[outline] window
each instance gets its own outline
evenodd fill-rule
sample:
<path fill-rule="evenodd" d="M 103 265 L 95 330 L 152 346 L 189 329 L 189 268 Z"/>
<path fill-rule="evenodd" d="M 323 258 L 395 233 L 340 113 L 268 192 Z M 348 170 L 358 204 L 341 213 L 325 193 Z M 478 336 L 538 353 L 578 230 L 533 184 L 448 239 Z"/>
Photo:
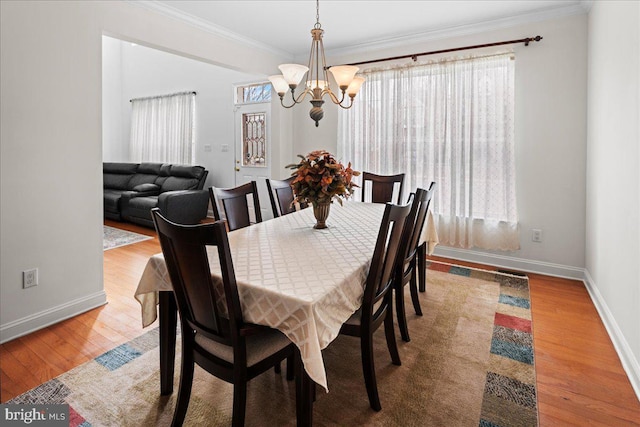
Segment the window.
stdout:
<path fill-rule="evenodd" d="M 130 160 L 136 162 L 148 162 L 186 164 L 193 164 L 194 158 L 195 92 L 188 92 L 162 96 L 135 99 L 131 100 L 132 110 L 130 144 Z"/>
<path fill-rule="evenodd" d="M 236 87 L 236 104 L 260 103 L 269 102 L 271 101 L 272 86 L 270 82 L 239 86 Z"/>
<path fill-rule="evenodd" d="M 514 120 L 514 57 L 510 54 L 442 62 L 381 70 L 365 71 L 364 75 L 367 79 L 352 109 L 343 111 L 339 117 L 338 147 L 341 158 L 354 164 L 354 168 L 380 174 L 405 173 L 405 187 L 408 192 L 417 187 L 428 188 L 431 181 L 436 181 L 436 191 L 432 205 L 440 242 L 449 246 L 510 250 L 519 249 L 515 187 Z"/>

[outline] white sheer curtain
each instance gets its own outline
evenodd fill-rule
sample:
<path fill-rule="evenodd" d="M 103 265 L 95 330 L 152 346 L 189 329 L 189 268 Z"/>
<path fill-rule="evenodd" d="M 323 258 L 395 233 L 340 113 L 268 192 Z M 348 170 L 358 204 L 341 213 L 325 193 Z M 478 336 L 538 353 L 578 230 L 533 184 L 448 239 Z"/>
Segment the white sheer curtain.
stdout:
<path fill-rule="evenodd" d="M 195 96 L 194 92 L 188 92 L 162 96 L 136 99 L 132 100 L 132 110 L 130 140 L 130 160 L 136 162 L 156 162 L 180 164 L 192 164 L 194 159 L 194 140 Z"/>
<path fill-rule="evenodd" d="M 352 161 L 354 169 L 381 174 L 405 173 L 405 191 L 413 191 L 417 187 L 427 188 L 431 181 L 436 181 L 436 190 L 432 206 L 440 244 L 454 247 L 511 250 L 519 249 L 518 219 L 516 210 L 514 136 L 514 58 L 511 53 L 486 57 L 446 61 L 364 72 L 365 82 L 352 109 L 343 111 L 339 117 L 338 152 L 342 161 Z"/>

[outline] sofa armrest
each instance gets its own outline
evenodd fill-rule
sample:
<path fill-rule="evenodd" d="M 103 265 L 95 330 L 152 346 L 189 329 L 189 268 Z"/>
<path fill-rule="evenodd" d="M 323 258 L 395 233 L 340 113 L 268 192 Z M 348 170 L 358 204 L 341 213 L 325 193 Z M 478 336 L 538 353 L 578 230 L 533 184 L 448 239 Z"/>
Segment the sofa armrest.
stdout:
<path fill-rule="evenodd" d="M 158 207 L 163 215 L 171 221 L 181 224 L 197 224 L 207 216 L 209 200 L 209 193 L 205 190 L 180 190 L 178 191 L 169 191 L 160 194 L 158 198 Z"/>

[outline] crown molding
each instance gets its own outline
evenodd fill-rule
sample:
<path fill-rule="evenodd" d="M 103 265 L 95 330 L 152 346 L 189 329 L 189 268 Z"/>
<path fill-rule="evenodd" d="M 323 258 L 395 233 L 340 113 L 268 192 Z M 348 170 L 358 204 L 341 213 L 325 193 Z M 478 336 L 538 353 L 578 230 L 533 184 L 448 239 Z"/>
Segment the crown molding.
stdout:
<path fill-rule="evenodd" d="M 186 13 L 175 8 L 158 2 L 154 0 L 124 0 L 129 4 L 159 13 L 165 16 L 182 21 L 196 28 L 225 39 L 250 47 L 265 51 L 284 58 L 293 58 L 293 54 L 247 37 L 241 35 L 216 25 L 190 14 Z"/>
<path fill-rule="evenodd" d="M 343 48 L 331 49 L 326 49 L 326 56 L 346 56 L 390 48 L 396 48 L 412 44 L 422 43 L 437 40 L 477 34 L 493 30 L 519 26 L 525 24 L 560 18 L 575 15 L 586 14 L 593 1 L 583 1 L 578 3 L 542 11 L 517 15 L 488 21 L 445 28 L 398 37 L 376 40 Z"/>
<path fill-rule="evenodd" d="M 578 3 L 537 12 L 523 14 L 482 22 L 438 29 L 430 31 L 403 36 L 375 40 L 342 48 L 326 49 L 326 56 L 346 56 L 390 48 L 404 47 L 408 44 L 414 44 L 449 38 L 476 34 L 493 30 L 518 26 L 524 24 L 588 13 L 593 5 L 594 0 L 583 0 Z M 265 51 L 290 60 L 305 60 L 307 54 L 296 55 L 292 53 L 244 36 L 167 5 L 154 0 L 125 0 L 127 3 L 150 10 L 171 18 L 179 20 L 199 29 L 225 39 L 250 47 Z"/>
<path fill-rule="evenodd" d="M 595 2 L 595 0 L 583 0 L 581 1 L 581 5 L 587 14 L 588 13 L 591 11 L 591 10 Z"/>

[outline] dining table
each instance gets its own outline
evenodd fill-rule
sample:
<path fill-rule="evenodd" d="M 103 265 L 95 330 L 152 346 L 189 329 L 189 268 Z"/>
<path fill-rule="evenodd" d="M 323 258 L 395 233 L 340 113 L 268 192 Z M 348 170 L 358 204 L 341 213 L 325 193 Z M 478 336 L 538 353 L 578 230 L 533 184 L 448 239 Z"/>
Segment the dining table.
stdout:
<path fill-rule="evenodd" d="M 244 321 L 277 329 L 287 336 L 297 347 L 301 366 L 296 376 L 296 389 L 302 396 L 297 399 L 297 425 L 311 425 L 313 396 L 312 388 L 317 384 L 329 392 L 322 352 L 338 335 L 342 325 L 361 305 L 366 280 L 385 206 L 384 204 L 345 201 L 341 204 L 332 203 L 326 229 L 314 229 L 315 220 L 312 207 L 229 232 L 228 237 Z M 159 253 L 149 258 L 134 295 L 141 305 L 143 328 L 151 325 L 159 316 L 160 348 L 160 379 L 161 395 L 172 394 L 173 381 L 177 316 L 171 283 L 163 255 Z M 431 251 L 437 242 L 437 235 L 430 212 L 420 239 Z M 212 277 L 219 279 L 221 275 L 217 253 L 214 248 L 208 255 Z"/>

